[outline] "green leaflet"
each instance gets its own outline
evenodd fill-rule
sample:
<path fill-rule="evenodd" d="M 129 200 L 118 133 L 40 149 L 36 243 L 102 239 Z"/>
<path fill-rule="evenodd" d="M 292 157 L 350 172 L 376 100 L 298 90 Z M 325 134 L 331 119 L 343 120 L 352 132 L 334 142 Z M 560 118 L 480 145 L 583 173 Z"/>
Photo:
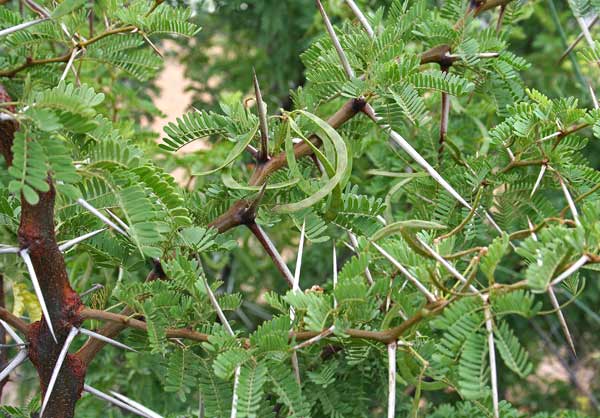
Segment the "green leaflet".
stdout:
<path fill-rule="evenodd" d="M 258 130 L 259 125 L 257 123 L 254 128 L 244 137 L 237 141 L 236 144 L 231 152 L 224 162 L 216 168 L 203 172 L 193 173 L 194 176 L 204 176 L 221 170 L 226 167 L 234 161 L 237 157 L 243 153 L 246 148 L 251 142 Z"/>
<path fill-rule="evenodd" d="M 494 329 L 494 338 L 499 352 L 507 367 L 508 367 L 522 378 L 524 378 L 531 373 L 533 367 L 529 359 L 528 353 L 521 344 L 511 328 L 506 321 L 502 321 L 498 327 Z"/>
<path fill-rule="evenodd" d="M 341 198 L 341 182 L 346 175 L 349 167 L 348 161 L 347 148 L 345 143 L 341 136 L 326 122 L 314 115 L 304 111 L 297 111 L 318 125 L 324 136 L 332 142 L 336 153 L 337 161 L 334 173 L 325 184 L 316 192 L 312 195 L 298 202 L 294 203 L 279 205 L 273 208 L 274 211 L 280 213 L 292 213 L 312 206 L 333 192 L 338 186 L 338 190 L 334 193 L 339 193 Z"/>
<path fill-rule="evenodd" d="M 237 390 L 238 400 L 238 417 L 243 418 L 254 418 L 258 417 L 258 412 L 263 395 L 263 387 L 267 380 L 267 367 L 263 362 L 256 365 L 245 365 L 241 368 Z"/>

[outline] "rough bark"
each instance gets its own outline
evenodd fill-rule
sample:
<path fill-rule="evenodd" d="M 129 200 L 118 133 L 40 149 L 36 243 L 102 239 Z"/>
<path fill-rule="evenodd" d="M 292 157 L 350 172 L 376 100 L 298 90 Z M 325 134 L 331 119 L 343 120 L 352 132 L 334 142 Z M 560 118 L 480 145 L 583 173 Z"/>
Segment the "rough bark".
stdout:
<path fill-rule="evenodd" d="M 38 204 L 30 205 L 21 197 L 21 216 L 18 234 L 20 248 L 27 249 L 40 284 L 58 342 L 56 344 L 45 321 L 41 320 L 31 324 L 26 332 L 29 343 L 29 357 L 37 371 L 43 394 L 46 389 L 59 354 L 71 327 L 80 325 L 82 320 L 79 315 L 82 305 L 77 293 L 71 288 L 63 256 L 58 247 L 54 229 L 54 214 L 55 192 L 49 177 L 50 191 L 40 194 Z M 75 405 L 81 394 L 85 373 L 85 365 L 74 355 L 68 355 L 63 365 L 44 415 L 45 418 L 69 418 L 74 416 Z M 12 162 L 11 148 L 17 124 L 11 120 L 0 123 L 0 151 L 9 166 Z M 9 95 L 0 85 L 0 101 L 10 101 Z"/>

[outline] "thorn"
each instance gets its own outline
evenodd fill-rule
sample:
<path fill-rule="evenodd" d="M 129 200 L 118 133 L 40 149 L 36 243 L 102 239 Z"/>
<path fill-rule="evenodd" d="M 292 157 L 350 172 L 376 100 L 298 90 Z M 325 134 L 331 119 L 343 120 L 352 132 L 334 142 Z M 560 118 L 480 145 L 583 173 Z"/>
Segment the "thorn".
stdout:
<path fill-rule="evenodd" d="M 25 344 L 24 340 L 20 338 L 20 337 L 13 329 L 8 323 L 3 320 L 0 319 L 0 323 L 4 328 L 6 331 L 17 344 Z M 2 380 L 1 378 L 0 381 Z"/>
<path fill-rule="evenodd" d="M 74 48 L 72 52 L 65 68 L 60 79 L 61 81 L 65 80 L 66 77 L 76 57 L 81 51 L 79 48 Z"/>
<path fill-rule="evenodd" d="M 559 284 L 573 274 L 588 262 L 591 259 L 586 255 L 582 255 L 579 259 L 563 272 L 553 280 L 551 281 L 550 286 L 555 286 Z"/>
<path fill-rule="evenodd" d="M 387 345 L 388 357 L 388 418 L 395 418 L 396 416 L 395 412 L 396 400 L 396 359 L 397 345 L 396 341 L 395 341 Z"/>
<path fill-rule="evenodd" d="M 537 242 L 538 240 L 537 236 L 535 232 L 535 228 L 531 221 L 529 217 L 527 216 L 528 227 L 531 232 L 532 239 Z"/>
<path fill-rule="evenodd" d="M 32 263 L 27 248 L 18 252 L 26 265 L 39 303 L 43 313 L 44 318 L 46 322 L 50 332 L 55 342 L 58 343 L 52 324 L 51 320 L 40 285 Z"/>
<path fill-rule="evenodd" d="M 552 286 L 548 286 L 548 293 L 551 303 L 553 307 L 556 311 L 562 330 L 567 341 L 573 354 L 577 356 L 573 340 L 571 334 L 569 330 L 568 325 L 561 309 L 553 288 Z"/>
<path fill-rule="evenodd" d="M 249 144 L 246 148 L 246 151 L 250 153 L 254 159 L 258 159 L 259 151 L 253 146 Z"/>
<path fill-rule="evenodd" d="M 150 418 L 165 418 L 150 409 L 131 399 L 121 394 L 111 391 L 110 393 L 117 398 L 139 410 L 141 412 Z"/>
<path fill-rule="evenodd" d="M 2 37 L 10 34 L 30 27 L 44 22 L 50 19 L 48 18 L 40 18 L 42 19 L 38 19 L 31 21 L 25 22 L 8 28 L 1 30 L 0 31 L 0 37 Z"/>
<path fill-rule="evenodd" d="M 96 283 L 89 289 L 83 292 L 78 296 L 83 297 L 87 295 L 103 288 L 105 286 L 99 283 Z"/>
<path fill-rule="evenodd" d="M 335 325 L 333 325 L 328 328 L 315 336 L 297 345 L 291 349 L 295 351 L 306 347 L 316 343 L 321 340 L 327 337 L 333 333 L 335 329 Z"/>
<path fill-rule="evenodd" d="M 244 217 L 247 222 L 254 221 L 256 217 L 258 210 L 259 206 L 263 199 L 267 188 L 267 183 L 265 182 L 257 194 L 251 202 L 244 213 Z"/>
<path fill-rule="evenodd" d="M 53 389 L 59 374 L 61 368 L 68 353 L 68 350 L 70 345 L 79 331 L 76 327 L 72 327 L 69 332 L 66 338 L 63 346 L 56 361 L 50 380 L 46 389 L 45 395 L 42 404 L 40 412 L 40 418 L 42 417 L 45 409 L 51 396 Z"/>
<path fill-rule="evenodd" d="M 268 122 L 267 123 L 266 107 L 264 104 L 260 87 L 258 79 L 255 71 L 253 68 L 253 80 L 256 99 L 259 119 L 261 138 L 261 147 L 258 156 L 258 162 L 263 163 L 270 159 L 268 145 L 269 141 Z"/>
<path fill-rule="evenodd" d="M 291 287 L 293 288 L 294 278 L 290 270 L 271 240 L 262 228 L 256 222 L 251 224 L 247 225 L 252 232 L 272 259 L 277 268 Z"/>
<path fill-rule="evenodd" d="M 336 50 L 337 53 L 343 68 L 348 78 L 351 79 L 355 77 L 354 73 L 344 52 L 337 36 L 329 18 L 325 10 L 322 5 L 320 0 L 316 0 L 316 4 L 322 17 L 328 33 Z"/>
<path fill-rule="evenodd" d="M 81 242 L 98 234 L 108 229 L 106 228 L 102 228 L 83 235 L 70 240 L 63 243 L 63 244 L 59 245 L 59 249 L 62 253 L 74 246 Z"/>
<path fill-rule="evenodd" d="M 546 164 L 542 164 L 541 167 L 539 174 L 532 190 L 530 194 L 530 198 L 533 197 L 533 196 L 541 183 L 543 177 L 547 168 L 547 166 Z"/>
<path fill-rule="evenodd" d="M 78 203 L 97 217 L 107 225 L 115 230 L 121 234 L 127 237 L 127 233 L 109 219 L 85 200 L 80 197 L 77 201 Z"/>
<path fill-rule="evenodd" d="M 389 261 L 407 277 L 409 281 L 415 285 L 419 291 L 424 294 L 427 300 L 432 303 L 436 301 L 436 297 L 415 277 L 401 264 L 392 256 L 375 242 L 370 243 Z"/>
<path fill-rule="evenodd" d="M 493 332 L 493 325 L 491 311 L 487 295 L 484 298 L 484 309 L 485 319 L 488 341 L 488 350 L 490 365 L 490 373 L 492 389 L 492 395 L 494 418 L 499 418 L 499 403 L 498 392 L 497 371 L 494 339 Z"/>
<path fill-rule="evenodd" d="M 588 83 L 588 87 L 591 95 L 594 107 L 594 109 L 598 109 L 600 108 L 597 97 L 591 84 Z"/>
<path fill-rule="evenodd" d="M 7 247 L 0 247 L 0 254 L 10 254 L 17 253 L 20 251 L 18 247 L 11 247 L 5 246 Z"/>
<path fill-rule="evenodd" d="M 97 339 L 117 347 L 128 350 L 134 352 L 138 351 L 127 345 L 122 343 L 103 335 L 90 330 L 84 328 L 80 328 L 79 331 L 80 333 L 88 336 L 89 337 Z"/>
<path fill-rule="evenodd" d="M 575 40 L 565 51 L 561 56 L 558 61 L 559 64 L 565 59 L 578 44 L 583 38 L 584 36 L 583 32 L 578 35 L 578 36 Z M 588 29 L 591 29 L 594 24 L 598 21 L 599 16 L 595 16 L 591 23 L 588 25 Z"/>
<path fill-rule="evenodd" d="M 149 417 L 141 411 L 127 404 L 112 396 L 106 394 L 90 386 L 91 385 L 84 384 L 84 391 L 85 391 L 99 398 L 115 405 L 121 408 L 129 411 L 143 417 Z"/>
<path fill-rule="evenodd" d="M 219 304 L 211 288 L 210 287 L 206 278 L 203 274 L 202 277 L 209 299 L 219 318 L 221 322 L 231 336 L 236 336 L 232 329 Z"/>
<path fill-rule="evenodd" d="M 336 243 L 334 239 L 333 242 L 333 253 L 332 257 L 333 269 L 333 289 L 335 292 L 336 286 L 337 288 L 338 276 L 337 260 L 336 247 Z M 337 301 L 334 294 L 334 309 L 337 308 Z"/>
<path fill-rule="evenodd" d="M 148 37 L 145 33 L 140 31 L 140 33 L 144 39 L 157 55 L 162 59 L 164 59 L 164 57 L 160 50 L 157 47 Z"/>
<path fill-rule="evenodd" d="M 303 251 L 305 236 L 305 219 L 304 219 L 301 230 L 298 250 L 294 276 L 293 289 L 295 291 L 300 291 L 299 282 L 302 264 Z"/>
<path fill-rule="evenodd" d="M 574 220 L 577 226 L 581 225 L 579 218 L 578 213 L 576 206 L 566 185 L 561 175 L 557 173 L 557 176 L 564 195 L 567 202 Z"/>
<path fill-rule="evenodd" d="M 239 365 L 235 370 L 233 391 L 232 400 L 231 413 L 230 418 L 236 418 L 237 416 L 238 394 L 239 379 L 241 368 Z"/>
<path fill-rule="evenodd" d="M 128 225 L 122 220 L 113 213 L 110 209 L 106 209 L 107 213 L 126 231 L 127 231 L 130 229 Z"/>
<path fill-rule="evenodd" d="M 449 118 L 450 106 L 451 108 L 450 99 L 450 95 L 442 91 L 441 98 L 441 117 L 440 122 L 439 145 L 438 153 L 440 161 L 441 161 L 444 149 L 447 134 Z M 443 72 L 447 73 L 447 69 Z"/>
<path fill-rule="evenodd" d="M 454 277 L 466 285 L 469 281 L 449 262 L 445 259 L 437 252 L 418 237 L 416 239 L 419 244 L 423 246 L 433 257 L 437 261 L 444 266 L 447 271 L 451 273 Z M 469 289 L 476 294 L 481 294 L 472 284 L 469 284 Z"/>
<path fill-rule="evenodd" d="M 8 377 L 10 373 L 18 367 L 25 362 L 28 357 L 27 350 L 21 349 L 13 359 L 0 373 L 0 381 L 1 381 Z"/>
<path fill-rule="evenodd" d="M 345 0 L 348 5 L 351 9 L 367 33 L 372 40 L 374 37 L 374 32 L 366 17 L 359 8 L 353 0 Z"/>

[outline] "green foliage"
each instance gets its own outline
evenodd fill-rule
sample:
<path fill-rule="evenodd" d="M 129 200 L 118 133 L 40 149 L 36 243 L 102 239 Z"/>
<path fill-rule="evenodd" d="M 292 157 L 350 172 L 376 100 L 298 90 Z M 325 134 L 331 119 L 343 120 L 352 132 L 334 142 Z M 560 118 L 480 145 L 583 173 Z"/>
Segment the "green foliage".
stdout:
<path fill-rule="evenodd" d="M 483 3 L 458 0 L 357 1 L 374 33 L 370 36 L 345 2 L 323 2 L 354 76 L 349 78 L 312 2 L 238 1 L 195 2 L 192 7 L 164 2 L 104 0 L 93 3 L 69 0 L 41 3 L 50 10 L 50 20 L 0 37 L 0 81 L 13 99 L 0 105 L 0 150 L 7 156 L 0 180 L 0 266 L 7 296 L 6 309 L 13 311 L 35 296 L 26 272 L 11 247 L 24 245 L 20 213 L 56 189 L 54 231 L 58 244 L 99 229 L 100 233 L 64 251 L 64 264 L 72 287 L 80 294 L 97 283 L 105 289 L 81 300 L 86 307 L 116 313 L 123 304 L 138 327 L 118 335 L 139 352 L 100 351 L 87 368 L 86 382 L 108 390 L 117 387 L 165 416 L 248 417 L 373 417 L 386 415 L 388 374 L 386 344 L 397 342 L 396 409 L 389 416 L 468 417 L 522 417 L 547 408 L 553 416 L 577 416 L 578 412 L 560 412 L 564 406 L 592 415 L 597 381 L 586 382 L 589 392 L 563 392 L 537 370 L 552 345 L 536 336 L 557 330 L 556 308 L 546 295 L 552 285 L 583 359 L 596 357 L 598 287 L 595 278 L 600 252 L 600 205 L 597 138 L 600 134 L 600 113 L 578 83 L 577 71 L 596 81 L 599 44 L 582 46 L 569 64 L 556 67 L 556 53 L 565 47 L 549 26 L 576 37 L 575 18 L 599 12 L 597 1 L 572 0 L 568 4 L 509 2 L 502 12 Z M 145 123 L 161 113 L 151 102 L 156 92 L 152 81 L 164 62 L 158 51 L 184 57 L 198 102 L 210 101 L 166 124 L 162 140 Z M 38 17 L 11 4 L 0 9 L 0 31 Z M 266 130 L 259 119 L 250 79 L 254 66 L 268 107 Z M 87 417 L 121 416 L 119 411 L 107 411 L 83 397 L 77 413 Z M 0 414 L 28 417 L 38 409 L 36 399 L 28 407 L 1 407 Z M 585 264 L 558 285 L 551 283 L 583 257 Z M 125 232 L 120 234 L 83 205 L 91 205 Z M 253 158 L 264 137 L 269 137 L 267 159 Z M 163 36 L 186 39 L 175 48 L 159 42 Z M 299 281 L 297 289 L 288 287 L 288 271 Z M 86 327 L 102 329 L 100 320 L 86 319 Z M 32 396 L 28 385 L 18 393 L 21 399 Z M 205 146 L 193 149 L 187 145 L 202 140 Z M 18 126 L 14 139 L 5 133 Z M 544 390 L 544 404 L 535 398 Z"/>

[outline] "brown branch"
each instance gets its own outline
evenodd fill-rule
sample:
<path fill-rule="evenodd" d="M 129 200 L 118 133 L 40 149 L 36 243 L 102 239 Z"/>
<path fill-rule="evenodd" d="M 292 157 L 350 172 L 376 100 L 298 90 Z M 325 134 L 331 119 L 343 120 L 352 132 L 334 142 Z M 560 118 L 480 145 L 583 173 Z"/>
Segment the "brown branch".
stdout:
<path fill-rule="evenodd" d="M 131 316 L 92 309 L 84 308 L 81 312 L 82 319 L 92 319 L 112 322 L 121 326 L 124 328 L 128 327 L 144 331 L 147 331 L 147 323 L 138 319 L 132 318 Z M 165 334 L 167 338 L 181 338 L 203 342 L 208 341 L 209 335 L 186 328 L 165 328 Z M 81 357 L 81 351 L 77 354 Z"/>
<path fill-rule="evenodd" d="M 26 322 L 14 315 L 9 311 L 3 307 L 0 310 L 0 318 L 6 322 L 14 328 L 24 334 L 27 334 L 29 326 Z"/>
<path fill-rule="evenodd" d="M 92 361 L 95 356 L 107 343 L 97 339 L 90 338 L 75 355 L 87 366 Z M 95 331 L 110 338 L 114 338 L 128 326 L 121 321 L 108 323 L 101 328 Z M 154 266 L 146 278 L 146 282 L 165 278 L 165 274 L 159 262 L 155 262 Z M 135 312 L 129 307 L 125 307 L 120 313 L 114 315 L 120 315 L 125 317 L 129 317 Z M 87 310 L 86 308 L 82 312 Z"/>
<path fill-rule="evenodd" d="M 208 226 L 216 229 L 221 233 L 243 224 L 249 224 L 248 211 L 250 204 L 249 200 L 241 199 L 235 203 L 224 213 L 211 222 Z M 257 165 L 256 170 L 249 181 L 249 185 L 255 186 L 264 184 L 269 176 L 274 172 L 288 165 L 285 152 L 281 152 L 264 163 Z M 352 99 L 348 101 L 333 115 L 326 121 L 334 128 L 338 128 L 361 111 L 365 104 L 364 98 Z M 300 158 L 304 156 L 312 155 L 312 148 L 303 141 L 294 146 L 294 154 L 296 158 Z M 309 139 L 312 143 L 318 147 L 322 142 L 316 135 L 312 135 Z"/>
<path fill-rule="evenodd" d="M 41 59 L 37 59 L 27 58 L 26 62 L 19 66 L 8 70 L 0 71 L 0 77 L 13 77 L 18 73 L 24 70 L 35 66 L 53 63 L 67 63 L 71 57 L 75 49 L 84 49 L 90 45 L 108 36 L 125 32 L 129 32 L 137 28 L 131 25 L 107 31 L 92 38 L 81 42 L 69 50 L 66 54 L 56 57 Z"/>

